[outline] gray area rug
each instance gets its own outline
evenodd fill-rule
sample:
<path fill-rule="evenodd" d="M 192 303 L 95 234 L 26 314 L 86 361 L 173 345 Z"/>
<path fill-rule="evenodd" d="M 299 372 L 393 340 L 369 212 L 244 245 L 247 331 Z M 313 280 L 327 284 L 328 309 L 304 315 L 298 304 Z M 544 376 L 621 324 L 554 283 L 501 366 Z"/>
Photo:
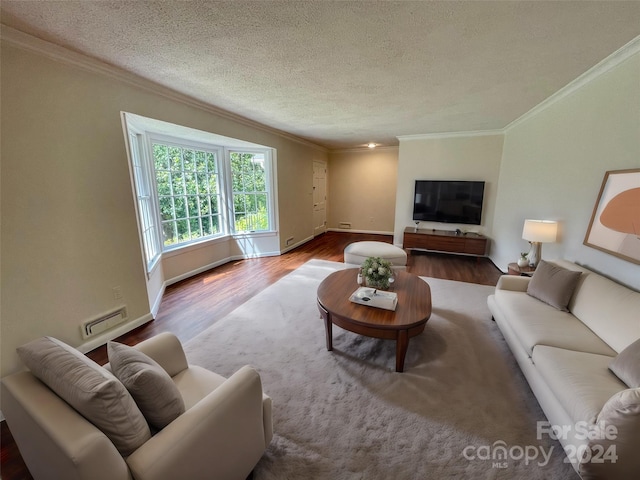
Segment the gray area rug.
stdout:
<path fill-rule="evenodd" d="M 433 312 L 424 332 L 410 341 L 404 373 L 395 373 L 395 342 L 363 337 L 334 326 L 334 352 L 326 351 L 324 325 L 316 308 L 316 291 L 321 280 L 344 264 L 313 259 L 275 283 L 185 345 L 189 362 L 228 376 L 247 363 L 259 370 L 265 392 L 273 398 L 274 439 L 254 471 L 254 479 L 436 479 L 459 478 L 488 479 L 578 479 L 557 441 L 536 438 L 536 422 L 546 420 L 491 316 L 485 301 L 494 287 L 428 278 L 432 293 Z"/>

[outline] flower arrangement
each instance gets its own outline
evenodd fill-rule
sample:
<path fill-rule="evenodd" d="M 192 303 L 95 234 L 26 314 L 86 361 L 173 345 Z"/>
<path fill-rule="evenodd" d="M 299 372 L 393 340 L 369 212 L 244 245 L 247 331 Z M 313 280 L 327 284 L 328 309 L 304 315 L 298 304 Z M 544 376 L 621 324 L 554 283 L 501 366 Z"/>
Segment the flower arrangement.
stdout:
<path fill-rule="evenodd" d="M 393 276 L 392 264 L 389 261 L 379 257 L 368 257 L 361 266 L 362 275 L 367 286 L 379 289 L 388 289 L 390 285 L 390 280 Z"/>

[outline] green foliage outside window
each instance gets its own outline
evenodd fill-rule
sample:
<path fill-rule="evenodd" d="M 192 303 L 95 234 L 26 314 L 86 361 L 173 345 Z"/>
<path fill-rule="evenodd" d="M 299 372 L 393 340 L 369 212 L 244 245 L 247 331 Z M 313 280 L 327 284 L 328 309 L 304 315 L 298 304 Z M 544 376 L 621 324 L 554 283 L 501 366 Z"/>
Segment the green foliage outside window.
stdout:
<path fill-rule="evenodd" d="M 235 228 L 236 232 L 259 231 L 269 230 L 268 199 L 266 188 L 267 181 L 266 179 L 265 160 L 264 154 L 232 152 L 231 157 L 232 183 Z"/>
<path fill-rule="evenodd" d="M 220 233 L 220 223 L 218 175 L 215 153 L 153 143 L 153 152 L 157 191 L 165 246 L 169 246 Z"/>
<path fill-rule="evenodd" d="M 165 247 L 222 233 L 221 203 L 218 166 L 215 153 L 189 148 L 153 143 L 153 155 L 159 206 Z M 267 179 L 264 153 L 231 152 L 230 158 L 231 162 L 234 228 L 236 232 L 248 232 L 269 230 Z"/>

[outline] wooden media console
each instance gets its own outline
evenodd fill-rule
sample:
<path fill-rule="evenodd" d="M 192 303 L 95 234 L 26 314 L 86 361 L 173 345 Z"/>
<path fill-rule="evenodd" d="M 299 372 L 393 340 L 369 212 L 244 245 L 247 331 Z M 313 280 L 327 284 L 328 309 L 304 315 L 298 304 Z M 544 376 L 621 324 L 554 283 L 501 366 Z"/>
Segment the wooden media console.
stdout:
<path fill-rule="evenodd" d="M 413 227 L 408 227 L 404 230 L 403 249 L 414 249 L 457 254 L 476 256 L 485 256 L 487 252 L 488 237 L 475 233 L 458 233 L 453 231 L 430 229 L 417 229 Z"/>

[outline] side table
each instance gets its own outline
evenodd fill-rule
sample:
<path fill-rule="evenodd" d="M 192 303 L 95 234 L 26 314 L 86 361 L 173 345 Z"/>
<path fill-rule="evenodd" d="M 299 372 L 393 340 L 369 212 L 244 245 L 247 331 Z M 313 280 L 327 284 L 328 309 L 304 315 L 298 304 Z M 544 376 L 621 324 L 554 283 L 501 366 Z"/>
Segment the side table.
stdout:
<path fill-rule="evenodd" d="M 517 266 L 519 265 L 515 262 L 509 263 L 508 268 L 508 275 L 528 276 L 532 276 L 535 271 L 535 267 L 527 266 L 523 267 Z"/>

